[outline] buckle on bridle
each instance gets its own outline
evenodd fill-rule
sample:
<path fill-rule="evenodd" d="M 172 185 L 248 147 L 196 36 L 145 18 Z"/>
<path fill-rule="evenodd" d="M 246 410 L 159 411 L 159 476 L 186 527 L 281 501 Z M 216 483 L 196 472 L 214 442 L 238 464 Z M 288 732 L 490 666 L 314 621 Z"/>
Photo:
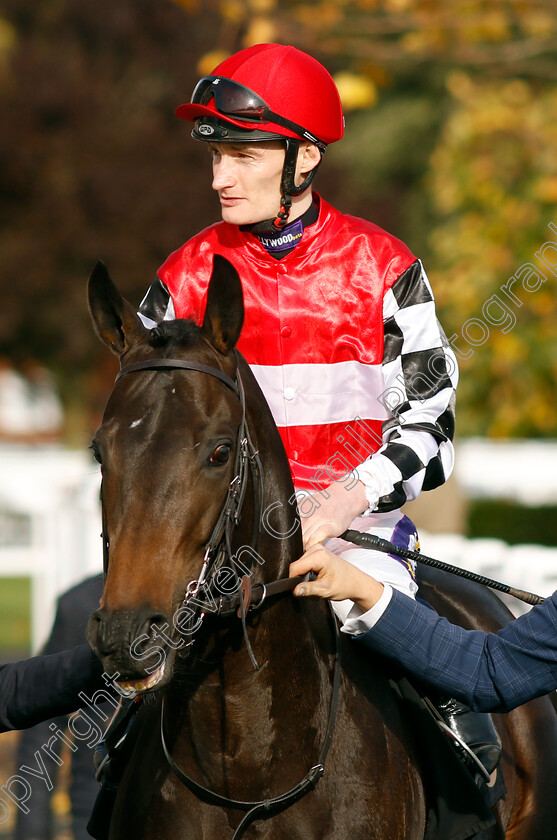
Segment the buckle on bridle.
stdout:
<path fill-rule="evenodd" d="M 263 583 L 257 583 L 253 588 L 253 590 L 261 588 L 262 592 L 260 599 L 257 603 L 252 603 L 250 607 L 250 611 L 255 611 L 260 609 L 263 605 L 266 599 L 267 595 L 267 586 Z"/>

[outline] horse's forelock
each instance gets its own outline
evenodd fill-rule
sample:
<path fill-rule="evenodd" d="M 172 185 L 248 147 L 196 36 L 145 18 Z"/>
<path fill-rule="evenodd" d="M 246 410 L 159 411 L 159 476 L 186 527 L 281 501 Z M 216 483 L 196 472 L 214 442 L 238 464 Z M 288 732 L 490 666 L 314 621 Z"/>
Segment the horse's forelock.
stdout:
<path fill-rule="evenodd" d="M 151 332 L 149 339 L 149 343 L 153 348 L 158 349 L 165 348 L 171 346 L 186 346 L 194 338 L 199 336 L 201 332 L 201 328 L 192 321 L 183 319 L 160 322 Z"/>

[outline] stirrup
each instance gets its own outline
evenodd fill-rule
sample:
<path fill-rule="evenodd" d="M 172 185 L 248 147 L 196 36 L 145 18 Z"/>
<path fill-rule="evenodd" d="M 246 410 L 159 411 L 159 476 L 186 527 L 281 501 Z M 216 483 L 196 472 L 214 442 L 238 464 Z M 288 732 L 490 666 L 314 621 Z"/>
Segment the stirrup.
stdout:
<path fill-rule="evenodd" d="M 472 773 L 479 772 L 482 778 L 489 784 L 493 772 L 496 768 L 500 758 L 502 747 L 499 737 L 489 714 L 474 712 L 467 706 L 452 698 L 444 698 L 435 705 L 428 700 L 426 700 L 441 730 L 448 736 L 467 767 Z"/>

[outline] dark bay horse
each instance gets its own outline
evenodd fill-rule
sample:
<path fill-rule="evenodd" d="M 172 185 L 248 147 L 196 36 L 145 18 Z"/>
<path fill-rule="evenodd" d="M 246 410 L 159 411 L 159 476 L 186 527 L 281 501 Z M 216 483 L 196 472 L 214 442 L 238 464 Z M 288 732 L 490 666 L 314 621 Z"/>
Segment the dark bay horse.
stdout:
<path fill-rule="evenodd" d="M 110 834 L 111 840 L 230 840 L 251 806 L 257 806 L 257 822 L 246 824 L 245 837 L 263 840 L 424 840 L 428 794 L 413 724 L 393 696 L 385 667 L 347 638 L 341 641 L 343 667 L 336 704 L 335 634 L 327 605 L 273 592 L 271 582 L 287 578 L 290 563 L 303 553 L 289 469 L 277 428 L 250 369 L 234 349 L 244 318 L 239 275 L 225 259 L 216 256 L 203 325 L 177 320 L 148 331 L 99 263 L 89 283 L 90 308 L 99 337 L 119 356 L 122 368 L 92 446 L 103 471 L 103 537 L 107 575 L 101 607 L 90 620 L 89 639 L 109 675 L 117 672 L 120 685 L 145 697 L 136 720 L 137 739 L 118 793 Z M 551 840 L 557 821 L 553 789 L 557 759 L 548 759 L 548 744 L 557 744 L 557 730 L 550 702 L 542 699 L 500 721 L 508 796 L 498 809 L 497 824 L 481 837 L 515 840 Z M 470 619 L 452 592 L 447 606 L 465 623 Z M 483 617 L 494 605 L 487 595 L 477 610 Z M 542 773 L 553 774 L 547 792 L 542 785 Z M 441 610 L 440 597 L 430 587 L 432 600 Z M 247 610 L 251 599 L 260 609 Z"/>

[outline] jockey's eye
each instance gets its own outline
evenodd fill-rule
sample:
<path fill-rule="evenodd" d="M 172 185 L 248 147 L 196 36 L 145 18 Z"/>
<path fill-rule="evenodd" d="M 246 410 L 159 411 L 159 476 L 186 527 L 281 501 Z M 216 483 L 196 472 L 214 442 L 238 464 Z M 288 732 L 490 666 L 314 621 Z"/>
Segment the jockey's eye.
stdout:
<path fill-rule="evenodd" d="M 232 451 L 232 446 L 227 443 L 223 444 L 220 444 L 213 452 L 210 458 L 210 462 L 217 465 L 224 464 L 229 460 L 230 455 Z"/>

